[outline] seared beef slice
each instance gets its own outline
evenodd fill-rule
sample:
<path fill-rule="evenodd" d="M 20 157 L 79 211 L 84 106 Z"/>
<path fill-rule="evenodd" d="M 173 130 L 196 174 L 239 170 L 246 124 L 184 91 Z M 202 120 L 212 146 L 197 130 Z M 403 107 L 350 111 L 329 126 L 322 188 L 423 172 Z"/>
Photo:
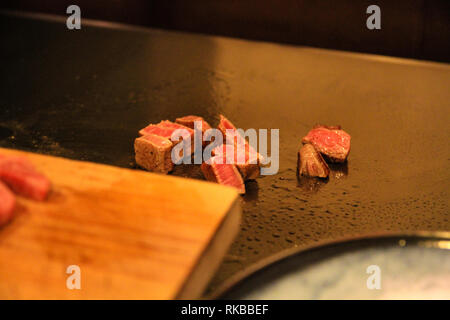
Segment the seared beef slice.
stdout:
<path fill-rule="evenodd" d="M 239 135 L 235 126 L 226 118 L 222 115 L 220 115 L 220 121 L 218 127 L 218 129 L 223 133 L 224 145 L 218 147 L 214 150 L 214 154 L 220 155 L 224 155 L 229 158 L 233 158 L 226 154 L 226 145 L 234 145 L 234 162 L 239 170 L 244 180 L 249 180 L 256 179 L 260 174 L 261 155 L 252 148 L 245 138 Z M 226 130 L 232 130 L 235 134 L 234 140 L 226 136 Z M 244 155 L 245 159 L 237 159 L 240 154 Z"/>
<path fill-rule="evenodd" d="M 227 159 L 227 163 L 235 164 L 242 176 L 243 180 L 252 180 L 257 178 L 260 174 L 260 167 L 256 159 L 252 164 L 250 161 L 249 144 L 237 144 L 233 145 L 227 144 L 223 144 L 213 149 L 213 155 L 217 156 L 221 156 Z M 231 150 L 233 152 L 227 152 L 227 150 Z M 256 158 L 257 154 L 252 154 Z M 234 156 L 232 158 L 231 154 Z M 242 154 L 238 153 L 241 152 Z"/>
<path fill-rule="evenodd" d="M 325 158 L 331 162 L 345 162 L 347 158 L 350 151 L 350 144 L 351 136 L 339 127 L 328 127 L 319 125 L 314 127 L 302 140 L 303 143 L 309 143 L 313 145 L 316 150 L 322 154 Z"/>
<path fill-rule="evenodd" d="M 321 155 L 315 149 L 311 144 L 306 144 L 301 147 L 298 153 L 298 172 L 299 176 L 301 175 L 305 176 L 314 177 L 327 178 L 330 171 L 328 166 Z"/>
<path fill-rule="evenodd" d="M 173 144 L 170 140 L 153 134 L 149 134 L 136 139 L 134 144 L 135 152 L 135 160 L 138 165 L 149 171 L 163 173 L 167 173 L 173 170 L 173 163 L 171 157 L 171 152 Z"/>
<path fill-rule="evenodd" d="M 238 193 L 243 194 L 245 193 L 245 186 L 241 176 L 237 169 L 235 165 L 226 163 L 226 159 L 222 158 L 222 162 L 218 162 L 219 158 L 217 156 L 210 159 L 210 163 L 205 162 L 201 165 L 201 169 L 205 177 L 209 181 L 216 182 L 222 185 L 233 187 L 237 189 Z"/>

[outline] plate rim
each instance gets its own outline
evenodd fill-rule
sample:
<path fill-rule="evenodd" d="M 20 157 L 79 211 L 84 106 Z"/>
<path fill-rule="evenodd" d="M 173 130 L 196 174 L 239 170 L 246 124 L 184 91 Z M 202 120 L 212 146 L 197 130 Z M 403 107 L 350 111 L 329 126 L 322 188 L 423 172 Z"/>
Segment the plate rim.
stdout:
<path fill-rule="evenodd" d="M 401 232 L 391 231 L 375 232 L 362 235 L 346 236 L 335 239 L 322 240 L 305 246 L 288 248 L 271 255 L 258 261 L 238 272 L 222 283 L 219 287 L 201 298 L 205 300 L 213 300 L 220 299 L 228 292 L 248 278 L 265 269 L 270 267 L 276 263 L 286 260 L 296 255 L 319 249 L 325 248 L 330 246 L 363 241 L 397 239 L 405 238 L 421 240 L 450 240 L 450 231 L 405 231 Z"/>

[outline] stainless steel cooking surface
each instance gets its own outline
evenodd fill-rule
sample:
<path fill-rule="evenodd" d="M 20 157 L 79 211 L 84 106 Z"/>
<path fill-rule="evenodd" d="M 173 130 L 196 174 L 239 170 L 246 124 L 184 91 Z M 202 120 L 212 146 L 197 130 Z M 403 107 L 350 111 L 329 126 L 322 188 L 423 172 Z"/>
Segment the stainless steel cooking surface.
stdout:
<path fill-rule="evenodd" d="M 367 55 L 180 33 L 119 27 L 105 23 L 85 26 L 78 32 L 67 32 L 64 20 L 47 20 L 1 15 L 1 24 L 9 27 L 0 27 L 2 76 L 0 91 L 0 146 L 126 167 L 134 167 L 133 142 L 138 130 L 149 123 L 191 114 L 201 115 L 214 126 L 220 113 L 224 114 L 240 128 L 280 128 L 280 166 L 278 174 L 247 183 L 247 194 L 242 197 L 243 221 L 240 232 L 207 292 L 212 292 L 233 275 L 276 253 L 289 248 L 305 248 L 313 244 L 378 232 L 392 232 L 449 230 L 450 149 L 449 145 L 450 65 Z M 329 182 L 309 183 L 296 178 L 296 161 L 301 139 L 315 123 L 339 124 L 353 136 L 348 164 L 333 166 Z M 203 179 L 199 166 L 177 167 L 173 174 Z"/>

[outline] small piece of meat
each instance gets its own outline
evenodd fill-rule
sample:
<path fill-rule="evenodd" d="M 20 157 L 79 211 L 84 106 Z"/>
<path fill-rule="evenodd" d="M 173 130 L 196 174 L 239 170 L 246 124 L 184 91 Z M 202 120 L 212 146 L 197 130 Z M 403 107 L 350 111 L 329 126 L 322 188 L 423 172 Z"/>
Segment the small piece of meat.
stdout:
<path fill-rule="evenodd" d="M 231 144 L 233 143 L 239 147 L 245 147 L 247 151 L 251 154 L 256 156 L 259 164 L 263 157 L 248 143 L 244 137 L 240 135 L 235 126 L 227 118 L 220 114 L 220 120 L 218 128 L 223 134 L 224 144 Z M 233 137 L 227 137 L 227 130 L 232 130 L 233 134 Z"/>
<path fill-rule="evenodd" d="M 210 159 L 209 164 L 205 162 L 201 165 L 201 169 L 205 177 L 209 181 L 216 182 L 222 185 L 228 186 L 236 188 L 239 194 L 245 194 L 245 186 L 241 176 L 235 165 L 231 164 L 226 164 L 226 159 L 222 159 L 222 163 L 218 163 L 219 156 L 218 158 L 217 156 Z"/>
<path fill-rule="evenodd" d="M 135 159 L 137 164 L 146 170 L 154 172 L 167 173 L 173 170 L 174 165 L 171 158 L 171 151 L 174 144 L 169 139 L 152 134 L 146 135 L 136 139 L 134 144 L 135 154 Z"/>
<path fill-rule="evenodd" d="M 224 142 L 223 146 L 228 145 L 234 145 L 235 147 L 234 151 L 235 159 L 238 168 L 241 173 L 244 180 L 249 180 L 256 179 L 260 174 L 260 169 L 261 163 L 263 159 L 261 155 L 241 136 L 234 125 L 227 118 L 220 114 L 220 119 L 219 123 L 218 128 L 223 134 Z M 245 161 L 246 162 L 242 163 L 242 159 L 238 159 L 241 161 L 237 161 L 236 156 L 240 154 L 244 154 L 245 149 Z M 221 149 L 226 150 L 222 147 L 216 147 L 215 154 L 220 154 L 218 151 Z M 231 137 L 227 135 L 227 131 L 232 130 L 233 136 Z M 226 155 L 225 151 L 221 153 Z"/>
<path fill-rule="evenodd" d="M 183 125 L 192 129 L 194 129 L 194 123 L 197 121 L 201 121 L 202 125 L 202 130 L 203 134 L 206 130 L 211 129 L 211 127 L 203 118 L 199 116 L 190 115 L 188 116 L 187 116 L 179 118 L 176 119 L 176 123 Z"/>
<path fill-rule="evenodd" d="M 159 136 L 167 139 L 171 141 L 174 146 L 181 142 L 181 141 L 185 141 L 189 140 L 191 144 L 190 150 L 192 155 L 194 151 L 194 130 L 183 125 L 166 120 L 164 120 L 157 124 L 152 124 L 140 130 L 139 133 L 142 137 L 143 136 L 151 134 Z M 173 141 L 171 140 L 173 133 L 177 130 L 185 130 L 185 134 L 181 137 L 178 138 L 178 141 Z"/>
<path fill-rule="evenodd" d="M 316 151 L 314 147 L 310 144 L 306 144 L 301 147 L 298 153 L 298 175 L 313 177 L 327 178 L 329 176 L 330 170 L 320 153 Z"/>
<path fill-rule="evenodd" d="M 227 159 L 227 163 L 235 165 L 238 169 L 241 174 L 244 181 L 253 180 L 259 177 L 260 173 L 260 167 L 258 163 L 257 154 L 256 152 L 251 155 L 250 152 L 250 147 L 248 144 L 242 145 L 235 144 L 234 146 L 229 144 L 223 144 L 216 147 L 212 152 L 214 156 L 221 156 Z M 231 149 L 232 152 L 226 152 Z"/>
<path fill-rule="evenodd" d="M 10 156 L 0 157 L 0 179 L 10 187 L 17 194 L 39 201 L 45 200 L 51 188 L 51 183 L 45 176 L 35 170 L 34 166 L 26 159 L 22 157 Z"/>
<path fill-rule="evenodd" d="M 12 192 L 4 183 L 0 181 L 0 227 L 4 225 L 10 221 L 13 215 L 14 210 L 16 202 L 15 197 L 15 196 Z"/>
<path fill-rule="evenodd" d="M 337 127 L 318 126 L 311 130 L 302 140 L 303 143 L 309 143 L 313 145 L 316 150 L 322 154 L 325 158 L 331 162 L 335 162 L 340 163 L 345 162 L 347 158 L 350 151 L 350 144 L 351 136 L 342 129 L 336 129 Z"/>

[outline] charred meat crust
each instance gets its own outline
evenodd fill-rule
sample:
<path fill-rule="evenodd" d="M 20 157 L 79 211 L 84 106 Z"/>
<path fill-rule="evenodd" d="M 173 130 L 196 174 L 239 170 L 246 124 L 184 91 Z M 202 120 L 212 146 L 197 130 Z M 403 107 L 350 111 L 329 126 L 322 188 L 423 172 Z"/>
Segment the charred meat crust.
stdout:
<path fill-rule="evenodd" d="M 324 178 L 328 178 L 330 170 L 327 164 L 319 152 L 310 144 L 304 144 L 298 152 L 297 172 L 299 176 L 303 176 Z"/>
<path fill-rule="evenodd" d="M 134 144 L 135 154 L 135 159 L 137 164 L 141 167 L 149 171 L 163 173 L 167 173 L 173 170 L 173 163 L 171 157 L 171 152 L 173 145 L 170 140 L 166 139 L 165 143 L 161 144 L 155 143 L 150 140 L 147 136 L 144 136 L 136 139 Z M 164 139 L 160 137 L 156 137 L 159 139 Z"/>
<path fill-rule="evenodd" d="M 335 164 L 343 163 L 347 161 L 347 159 L 348 153 L 347 156 L 345 158 L 339 157 L 333 157 L 332 155 L 322 154 L 321 154 L 324 160 L 329 163 L 337 163 Z"/>
<path fill-rule="evenodd" d="M 241 165 L 236 165 L 242 177 L 245 181 L 250 180 L 254 180 L 259 177 L 260 173 L 260 166 L 257 164 L 245 164 Z"/>
<path fill-rule="evenodd" d="M 201 169 L 203 174 L 206 179 L 207 180 L 213 182 L 217 182 L 217 178 L 213 170 L 212 165 L 208 164 L 205 162 L 201 164 Z"/>

